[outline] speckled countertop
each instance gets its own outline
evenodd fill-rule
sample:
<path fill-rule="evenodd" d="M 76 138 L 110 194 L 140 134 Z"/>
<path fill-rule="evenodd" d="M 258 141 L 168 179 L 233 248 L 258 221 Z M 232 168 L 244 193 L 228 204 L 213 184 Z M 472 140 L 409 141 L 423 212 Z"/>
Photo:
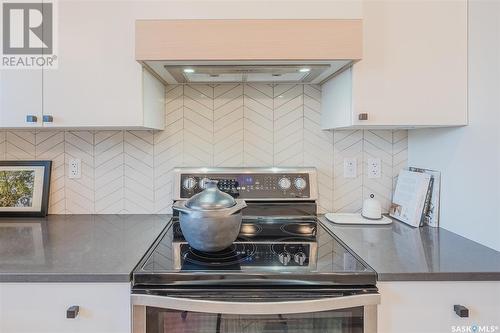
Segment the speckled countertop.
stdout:
<path fill-rule="evenodd" d="M 385 226 L 353 226 L 337 225 L 327 221 L 325 217 L 320 217 L 320 221 L 325 225 L 370 266 L 377 272 L 379 281 L 500 281 L 500 252 L 494 250 L 441 228 L 426 227 L 414 228 L 397 221 Z"/>
<path fill-rule="evenodd" d="M 4 218 L 0 219 L 0 282 L 129 282 L 131 273 L 136 265 L 169 221 L 171 216 L 164 215 L 52 215 L 43 219 L 10 219 Z"/>

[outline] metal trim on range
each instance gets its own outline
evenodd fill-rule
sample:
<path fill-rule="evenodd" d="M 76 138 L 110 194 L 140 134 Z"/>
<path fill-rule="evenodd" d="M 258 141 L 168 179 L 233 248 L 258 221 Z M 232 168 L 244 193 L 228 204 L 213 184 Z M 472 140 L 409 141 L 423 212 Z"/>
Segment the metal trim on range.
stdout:
<path fill-rule="evenodd" d="M 342 309 L 362 306 L 375 305 L 380 303 L 380 294 L 368 294 L 309 300 L 273 302 L 242 302 L 220 301 L 151 295 L 137 294 L 132 294 L 132 304 L 183 311 L 223 314 L 256 315 L 283 314 L 295 314 L 317 312 Z"/>
<path fill-rule="evenodd" d="M 274 302 L 233 302 L 183 298 L 163 296 L 136 294 L 132 294 L 133 315 L 133 333 L 145 333 L 145 317 L 146 307 L 152 307 L 182 311 L 222 314 L 251 315 L 290 314 L 299 314 L 343 309 L 364 306 L 364 333 L 375 333 L 377 329 L 377 304 L 380 304 L 380 294 L 368 294 L 309 300 Z"/>
<path fill-rule="evenodd" d="M 254 199 L 245 199 L 245 201 L 296 201 L 315 200 L 318 198 L 317 177 L 317 170 L 313 167 L 294 168 L 280 167 L 274 167 L 268 168 L 264 167 L 260 168 L 236 168 L 223 167 L 219 168 L 174 168 L 174 200 L 184 200 L 187 198 L 181 198 L 180 192 L 181 188 L 181 175 L 184 174 L 261 174 L 272 174 L 301 173 L 309 175 L 309 183 L 310 195 L 306 198 L 276 198 Z"/>

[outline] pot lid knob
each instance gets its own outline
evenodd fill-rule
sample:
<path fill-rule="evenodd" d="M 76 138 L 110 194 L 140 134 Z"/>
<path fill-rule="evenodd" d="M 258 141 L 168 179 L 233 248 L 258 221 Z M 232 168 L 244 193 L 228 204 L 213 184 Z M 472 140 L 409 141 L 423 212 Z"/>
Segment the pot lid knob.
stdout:
<path fill-rule="evenodd" d="M 218 181 L 216 180 L 205 180 L 204 185 L 205 189 L 201 192 L 193 196 L 188 200 L 187 200 L 185 205 L 189 208 L 195 210 L 215 210 L 220 209 L 229 208 L 237 204 L 235 199 L 230 195 L 219 190 L 218 185 L 217 187 Z"/>

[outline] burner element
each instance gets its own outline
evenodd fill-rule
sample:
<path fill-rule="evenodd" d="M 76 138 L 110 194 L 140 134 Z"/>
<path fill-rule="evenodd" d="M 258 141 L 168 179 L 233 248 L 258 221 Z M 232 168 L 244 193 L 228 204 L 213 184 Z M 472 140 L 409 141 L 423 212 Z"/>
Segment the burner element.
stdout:
<path fill-rule="evenodd" d="M 241 226 L 240 232 L 239 236 L 250 237 L 254 237 L 261 233 L 261 231 L 264 229 L 258 224 L 243 223 Z"/>
<path fill-rule="evenodd" d="M 210 270 L 221 268 L 226 269 L 240 269 L 240 264 L 247 261 L 251 260 L 256 250 L 256 246 L 251 243 L 235 243 L 226 249 L 216 252 L 209 253 L 196 250 L 185 244 L 186 247 L 181 250 L 184 261 L 181 269 L 189 270 L 212 269 Z"/>
<path fill-rule="evenodd" d="M 286 223 L 281 225 L 280 229 L 284 232 L 290 235 L 299 236 L 304 236 L 308 237 L 315 236 L 316 232 L 316 224 L 314 223 Z"/>

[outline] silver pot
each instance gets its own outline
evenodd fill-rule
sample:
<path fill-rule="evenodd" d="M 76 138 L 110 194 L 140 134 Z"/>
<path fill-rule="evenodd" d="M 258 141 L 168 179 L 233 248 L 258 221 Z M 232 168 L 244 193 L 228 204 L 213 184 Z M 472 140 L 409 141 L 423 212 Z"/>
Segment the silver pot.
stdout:
<path fill-rule="evenodd" d="M 236 239 L 240 231 L 242 215 L 241 210 L 247 206 L 244 200 L 236 200 L 228 194 L 221 191 L 217 188 L 217 181 L 205 181 L 205 190 L 195 195 L 186 201 L 178 201 L 173 205 L 173 209 L 179 211 L 180 226 L 184 236 L 190 246 L 200 251 L 213 252 L 222 250 L 230 246 Z"/>

